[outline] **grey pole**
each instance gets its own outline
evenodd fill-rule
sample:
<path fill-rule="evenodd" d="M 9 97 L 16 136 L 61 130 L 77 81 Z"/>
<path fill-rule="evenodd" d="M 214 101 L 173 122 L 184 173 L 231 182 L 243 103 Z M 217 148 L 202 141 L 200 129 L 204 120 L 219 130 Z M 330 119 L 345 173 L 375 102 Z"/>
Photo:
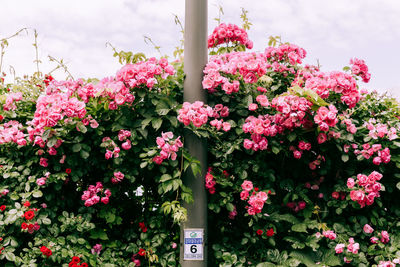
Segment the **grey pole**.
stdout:
<path fill-rule="evenodd" d="M 204 184 L 204 178 L 207 166 L 207 159 L 206 140 L 199 138 L 187 130 L 184 134 L 185 146 L 191 155 L 200 160 L 202 168 L 202 175 L 194 176 L 189 167 L 184 176 L 184 184 L 193 190 L 194 204 L 183 204 L 187 210 L 188 220 L 181 225 L 180 254 L 180 262 L 182 267 L 203 267 L 207 266 L 207 199 L 206 190 Z M 185 25 L 184 48 L 184 71 L 186 75 L 184 86 L 184 101 L 190 102 L 199 101 L 206 102 L 206 96 L 205 91 L 202 87 L 203 70 L 208 60 L 207 41 L 207 19 L 208 7 L 207 0 L 185 0 Z M 198 252 L 200 244 L 191 245 L 185 244 L 185 233 L 190 234 L 189 229 L 198 229 L 197 233 L 202 230 L 204 234 L 202 238 L 203 246 L 202 261 Z"/>

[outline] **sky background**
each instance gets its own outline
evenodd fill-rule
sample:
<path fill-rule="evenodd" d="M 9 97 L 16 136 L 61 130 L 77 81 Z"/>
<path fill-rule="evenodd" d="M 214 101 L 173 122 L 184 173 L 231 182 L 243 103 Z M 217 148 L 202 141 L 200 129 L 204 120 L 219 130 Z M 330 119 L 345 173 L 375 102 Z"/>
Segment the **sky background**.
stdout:
<path fill-rule="evenodd" d="M 150 37 L 161 49 L 161 53 L 171 55 L 181 38 L 180 29 L 174 22 L 174 13 L 184 22 L 184 0 L 39 0 L 0 0 L 0 39 L 10 36 L 22 28 L 28 28 L 28 33 L 23 33 L 12 39 L 4 57 L 3 69 L 8 71 L 11 65 L 15 68 L 17 75 L 32 74 L 36 69 L 34 62 L 35 57 L 34 40 L 34 28 L 38 33 L 39 57 L 41 61 L 40 70 L 45 73 L 53 69 L 57 64 L 48 61 L 48 55 L 65 61 L 74 78 L 103 77 L 114 75 L 120 66 L 110 47 L 105 47 L 108 41 L 119 50 L 138 52 L 145 52 L 147 56 L 159 56 L 152 46 L 144 42 L 144 35 Z M 240 24 L 241 6 L 249 11 L 248 16 L 253 25 L 249 32 L 249 37 L 254 43 L 253 51 L 263 51 L 267 46 L 269 36 L 281 35 L 283 41 L 296 44 L 304 48 L 308 53 L 305 63 L 316 64 L 318 59 L 323 71 L 340 70 L 349 63 L 350 58 L 355 57 L 365 60 L 372 75 L 370 83 L 366 84 L 361 83 L 359 87 L 371 90 L 387 91 L 400 100 L 400 0 L 336 0 L 332 1 L 312 0 L 209 0 L 208 24 L 210 33 L 217 24 L 214 20 L 218 15 L 218 6 L 222 6 L 224 11 L 222 22 Z M 58 71 L 54 76 L 60 80 L 66 77 L 62 71 Z"/>

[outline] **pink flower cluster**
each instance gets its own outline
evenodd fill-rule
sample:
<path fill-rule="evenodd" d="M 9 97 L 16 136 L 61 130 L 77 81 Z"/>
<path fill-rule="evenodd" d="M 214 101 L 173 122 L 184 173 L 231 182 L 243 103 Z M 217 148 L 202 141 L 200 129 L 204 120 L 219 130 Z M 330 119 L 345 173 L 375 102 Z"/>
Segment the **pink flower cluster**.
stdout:
<path fill-rule="evenodd" d="M 105 159 L 107 159 L 107 160 L 114 157 L 114 158 L 118 158 L 119 157 L 120 149 L 114 141 L 109 137 L 104 137 L 102 140 L 101 146 L 104 147 L 106 147 Z"/>
<path fill-rule="evenodd" d="M 224 43 L 230 43 L 228 42 L 237 43 L 244 45 L 249 49 L 252 49 L 253 45 L 252 41 L 248 39 L 248 35 L 246 31 L 243 29 L 234 24 L 229 24 L 221 23 L 214 29 L 212 34 L 208 37 L 208 48 L 212 48 Z"/>
<path fill-rule="evenodd" d="M 178 117 L 177 117 L 179 121 L 183 123 L 187 126 L 191 123 L 196 127 L 200 127 L 208 122 L 208 117 L 212 117 L 214 113 L 213 109 L 202 102 L 200 101 L 196 101 L 192 104 L 188 102 L 184 102 L 182 108 L 177 112 L 179 113 Z"/>
<path fill-rule="evenodd" d="M 271 122 L 268 116 L 261 116 L 261 115 L 257 118 L 253 116 L 248 117 L 242 127 L 243 131 L 246 133 L 251 133 L 251 139 L 245 139 L 243 144 L 245 149 L 251 149 L 255 151 L 262 150 L 266 150 L 268 146 L 268 142 L 267 138 L 261 135 L 274 136 L 278 133 L 276 125 L 271 125 Z"/>
<path fill-rule="evenodd" d="M 358 174 L 356 182 L 353 178 L 348 178 L 347 183 L 347 188 L 351 189 L 350 196 L 351 200 L 357 201 L 362 209 L 366 205 L 372 205 L 375 198 L 380 196 L 379 192 L 382 188 L 382 186 L 378 181 L 384 176 L 378 172 L 374 171 L 369 175 L 367 176 L 363 174 Z M 356 183 L 358 186 L 358 188 L 355 188 Z"/>
<path fill-rule="evenodd" d="M 193 104 L 186 102 L 183 103 L 183 107 L 178 111 L 178 120 L 183 123 L 187 126 L 191 123 L 196 127 L 200 127 L 208 122 L 208 118 L 215 118 L 214 120 L 210 121 L 210 125 L 217 128 L 217 130 L 223 129 L 225 131 L 229 131 L 231 127 L 230 123 L 226 122 L 218 118 L 229 116 L 229 108 L 220 104 L 218 104 L 213 108 L 204 104 L 203 102 L 199 101 L 195 101 Z"/>
<path fill-rule="evenodd" d="M 247 149 L 251 149 L 255 151 L 267 149 L 268 141 L 264 136 L 274 136 L 283 133 L 285 129 L 291 130 L 297 127 L 307 126 L 308 121 L 306 118 L 306 112 L 310 110 L 311 102 L 304 98 L 292 95 L 286 95 L 282 96 L 278 96 L 272 100 L 271 106 L 281 113 L 270 115 L 258 116 L 258 118 L 251 116 L 248 117 L 242 127 L 243 131 L 251 134 L 251 139 L 244 139 L 244 147 Z"/>
<path fill-rule="evenodd" d="M 17 121 L 13 121 L 13 120 L 1 125 L 0 126 L 0 144 L 4 144 L 13 142 L 19 145 L 24 146 L 27 144 L 27 140 L 25 139 L 26 135 L 22 132 L 23 126 Z"/>
<path fill-rule="evenodd" d="M 370 238 L 370 242 L 374 244 L 377 244 L 379 240 L 384 244 L 388 243 L 390 241 L 390 237 L 387 231 L 380 231 L 382 232 L 378 233 L 378 237 L 374 236 Z M 363 230 L 366 234 L 370 234 L 374 232 L 374 230 L 369 224 L 365 224 L 363 228 Z M 378 238 L 379 236 L 380 238 L 380 239 Z"/>
<path fill-rule="evenodd" d="M 305 98 L 293 95 L 282 95 L 273 99 L 271 105 L 274 108 L 279 112 L 282 113 L 282 117 L 279 120 L 281 125 L 286 128 L 290 129 L 304 125 L 306 112 L 310 110 L 312 103 Z"/>
<path fill-rule="evenodd" d="M 112 178 L 111 177 L 111 182 L 115 184 L 121 182 L 124 178 L 124 174 L 119 171 L 118 172 L 114 172 L 114 174 Z"/>
<path fill-rule="evenodd" d="M 110 78 L 105 78 L 95 85 L 89 84 L 83 86 L 78 89 L 78 95 L 87 102 L 90 97 L 102 97 L 106 98 L 109 102 L 108 108 L 111 110 L 116 110 L 120 106 L 126 104 L 132 104 L 136 97 L 130 92 L 130 90 L 123 81 L 116 80 L 112 77 L 108 77 Z M 125 65 L 121 70 L 127 67 L 129 65 Z"/>
<path fill-rule="evenodd" d="M 314 91 L 322 98 L 324 99 L 329 97 L 331 92 L 333 92 L 341 95 L 341 101 L 347 104 L 351 109 L 357 104 L 360 99 L 360 93 L 359 93 L 355 79 L 349 74 L 337 71 L 334 71 L 329 73 L 317 72 L 313 77 L 306 80 L 305 87 Z"/>
<path fill-rule="evenodd" d="M 321 131 L 329 131 L 329 127 L 333 127 L 338 123 L 337 114 L 338 111 L 334 105 L 329 105 L 329 110 L 328 108 L 324 106 L 319 108 L 316 115 L 314 117 L 314 122 L 318 124 Z"/>
<path fill-rule="evenodd" d="M 354 254 L 358 254 L 358 249 L 359 251 L 360 247 L 359 243 L 355 243 L 354 238 L 350 237 L 352 238 L 349 238 L 347 246 L 347 252 Z M 335 248 L 336 253 L 339 254 L 343 253 L 344 249 L 346 246 L 345 244 L 341 243 L 339 244 L 337 244 Z"/>
<path fill-rule="evenodd" d="M 360 155 L 366 159 L 373 157 L 373 162 L 375 165 L 379 165 L 383 162 L 384 163 L 389 163 L 391 159 L 391 156 L 389 148 L 386 148 L 382 149 L 382 145 L 380 144 L 375 144 L 371 145 L 367 143 L 362 145 L 363 150 L 355 149 L 354 152 L 356 155 Z M 374 154 L 376 153 L 377 155 Z"/>
<path fill-rule="evenodd" d="M 215 188 L 216 182 L 213 175 L 212 175 L 211 171 L 212 171 L 211 167 L 209 167 L 207 173 L 205 177 L 205 186 L 208 190 L 210 194 L 214 194 L 215 192 Z"/>
<path fill-rule="evenodd" d="M 167 62 L 169 61 L 165 58 L 158 60 L 155 58 L 151 58 L 146 61 L 141 62 L 134 64 L 128 64 L 123 67 L 117 72 L 116 77 L 116 81 L 121 81 L 127 84 L 132 88 L 138 87 L 139 86 L 144 85 L 151 90 L 157 82 L 157 76 L 159 76 L 163 79 L 167 78 L 170 75 L 174 75 L 175 71 L 174 67 Z"/>
<path fill-rule="evenodd" d="M 311 170 L 315 170 L 321 163 L 325 161 L 325 160 L 324 156 L 320 155 L 319 155 L 316 157 L 318 158 L 313 161 L 309 163 L 309 167 Z"/>
<path fill-rule="evenodd" d="M 17 93 L 13 93 L 7 94 L 5 104 L 3 105 L 3 109 L 4 111 L 15 110 L 16 108 L 15 102 L 23 100 L 22 99 L 22 93 L 20 92 L 15 92 Z"/>
<path fill-rule="evenodd" d="M 344 119 L 341 123 L 341 124 L 345 124 L 346 125 L 346 129 L 349 133 L 354 134 L 357 132 L 357 127 L 353 124 L 351 119 Z"/>
<path fill-rule="evenodd" d="M 359 76 L 362 78 L 363 82 L 368 83 L 371 77 L 371 75 L 368 71 L 368 67 L 365 63 L 365 61 L 360 59 L 355 58 L 350 60 L 352 74 Z"/>
<path fill-rule="evenodd" d="M 97 182 L 96 185 L 89 185 L 88 190 L 84 191 L 82 197 L 81 195 L 81 199 L 85 201 L 84 206 L 89 207 L 98 203 L 101 201 L 104 204 L 108 204 L 109 200 L 110 195 L 111 197 L 111 192 L 108 188 L 104 190 L 103 186 L 101 182 Z M 101 198 L 97 195 L 100 193 L 101 195 L 104 194 Z"/>
<path fill-rule="evenodd" d="M 394 139 L 398 138 L 397 133 L 397 129 L 393 127 L 388 128 L 390 127 L 386 124 L 378 123 L 377 124 L 375 119 L 371 118 L 369 121 L 364 124 L 364 128 L 365 126 L 369 131 L 369 136 L 374 139 L 382 138 L 386 137 L 390 140 L 394 140 Z"/>
<path fill-rule="evenodd" d="M 37 179 L 36 182 L 38 186 L 41 186 L 46 184 L 46 182 L 50 175 L 50 172 L 48 172 L 42 177 Z"/>
<path fill-rule="evenodd" d="M 379 261 L 379 265 L 378 263 L 377 267 L 394 267 L 397 265 L 395 264 L 400 264 L 400 259 L 398 258 L 397 258 L 390 261 Z"/>
<path fill-rule="evenodd" d="M 323 231 L 323 233 L 322 233 L 324 237 L 329 238 L 327 239 L 335 240 L 337 236 L 335 232 L 334 234 L 334 231 L 330 230 L 325 230 L 327 231 Z"/>
<path fill-rule="evenodd" d="M 306 208 L 306 202 L 304 201 L 298 201 L 300 202 L 295 203 L 297 202 L 288 202 L 286 205 L 288 208 L 297 213 L 298 212 Z"/>
<path fill-rule="evenodd" d="M 162 133 L 162 137 L 157 137 L 156 142 L 158 146 L 159 149 L 161 149 L 160 153 L 161 154 L 154 157 L 153 160 L 156 164 L 161 164 L 164 160 L 169 158 L 172 160 L 176 160 L 177 156 L 176 152 L 183 146 L 183 144 L 180 139 L 180 136 L 173 140 L 173 136 L 174 136 L 172 132 L 165 132 L 167 133 Z"/>
<path fill-rule="evenodd" d="M 290 65 L 301 64 L 303 59 L 306 57 L 306 51 L 302 48 L 296 45 L 292 44 L 281 44 L 280 46 L 276 48 L 274 47 L 270 47 L 266 48 L 265 53 L 266 57 L 268 58 L 270 62 L 288 62 Z"/>
<path fill-rule="evenodd" d="M 226 106 L 221 105 L 223 104 L 217 104 L 213 109 L 213 113 L 211 117 L 214 117 L 215 119 L 211 121 L 210 120 L 210 125 L 217 128 L 218 132 L 221 128 L 226 132 L 229 131 L 231 128 L 231 126 L 229 122 L 224 122 L 223 119 L 217 119 L 221 117 L 225 117 L 229 116 L 229 108 Z"/>
<path fill-rule="evenodd" d="M 300 141 L 298 145 L 298 150 L 295 146 L 291 146 L 290 145 L 289 150 L 293 152 L 293 154 L 294 158 L 299 159 L 300 159 L 303 153 L 304 150 L 309 151 L 311 148 L 311 143 L 306 142 L 302 141 Z"/>
<path fill-rule="evenodd" d="M 0 192 L 0 198 L 7 195 L 9 192 L 9 190 L 8 189 L 4 189 L 4 190 Z"/>
<path fill-rule="evenodd" d="M 127 150 L 131 149 L 131 142 L 129 138 L 130 136 L 131 138 L 131 131 L 127 130 L 120 130 L 118 134 L 118 140 L 124 143 L 121 144 L 122 149 Z"/>
<path fill-rule="evenodd" d="M 203 72 L 204 72 L 204 77 L 202 82 L 203 88 L 207 90 L 211 93 L 215 92 L 219 86 L 227 94 L 231 94 L 239 91 L 240 84 L 238 80 L 242 80 L 246 83 L 254 83 L 258 81 L 259 77 L 263 76 L 271 66 L 263 54 L 259 53 L 234 52 L 222 55 L 216 55 L 211 57 Z M 222 73 L 234 76 L 237 79 L 232 81 L 224 75 Z"/>
<path fill-rule="evenodd" d="M 242 184 L 241 186 L 243 190 L 240 194 L 241 200 L 248 200 L 247 203 L 251 206 L 246 206 L 247 211 L 249 215 L 254 215 L 261 212 L 263 207 L 265 203 L 268 199 L 268 195 L 267 193 L 262 191 L 258 192 L 258 188 L 253 188 L 253 185 L 251 181 L 245 180 Z M 250 196 L 250 191 L 252 191 L 251 195 Z"/>
<path fill-rule="evenodd" d="M 57 92 L 50 95 L 43 95 L 38 98 L 36 106 L 36 110 L 34 115 L 34 119 L 27 124 L 34 126 L 28 128 L 29 137 L 32 142 L 35 136 L 42 136 L 45 127 L 54 127 L 60 121 L 65 117 L 72 118 L 76 118 L 83 119 L 86 114 L 85 103 L 79 100 L 75 97 L 70 97 L 69 93 Z"/>

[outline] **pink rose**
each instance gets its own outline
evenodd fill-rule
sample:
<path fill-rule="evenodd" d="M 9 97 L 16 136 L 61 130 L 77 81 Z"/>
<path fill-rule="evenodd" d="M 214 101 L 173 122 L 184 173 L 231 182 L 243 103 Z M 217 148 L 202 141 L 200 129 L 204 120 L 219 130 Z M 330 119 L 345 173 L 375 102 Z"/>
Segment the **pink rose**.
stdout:
<path fill-rule="evenodd" d="M 243 190 L 247 191 L 248 192 L 253 189 L 253 185 L 251 181 L 245 180 L 242 184 L 241 186 Z"/>
<path fill-rule="evenodd" d="M 336 253 L 339 254 L 343 252 L 345 245 L 346 244 L 337 244 L 335 248 Z"/>
<path fill-rule="evenodd" d="M 352 178 L 348 178 L 347 183 L 347 187 L 350 189 L 354 187 L 355 183 L 354 179 Z"/>
<path fill-rule="evenodd" d="M 374 230 L 369 224 L 365 224 L 363 228 L 363 231 L 368 234 L 372 233 Z"/>
<path fill-rule="evenodd" d="M 41 186 L 45 184 L 46 182 L 46 178 L 44 177 L 42 177 L 38 179 L 37 178 L 36 183 L 40 186 Z"/>

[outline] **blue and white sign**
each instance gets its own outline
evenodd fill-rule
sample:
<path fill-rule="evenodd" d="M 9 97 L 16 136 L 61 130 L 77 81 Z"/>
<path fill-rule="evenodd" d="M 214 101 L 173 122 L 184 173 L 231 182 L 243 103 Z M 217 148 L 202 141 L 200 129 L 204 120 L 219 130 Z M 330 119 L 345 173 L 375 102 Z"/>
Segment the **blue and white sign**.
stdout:
<path fill-rule="evenodd" d="M 184 260 L 203 260 L 204 258 L 204 229 L 201 229 L 197 228 L 195 229 L 184 229 Z"/>

